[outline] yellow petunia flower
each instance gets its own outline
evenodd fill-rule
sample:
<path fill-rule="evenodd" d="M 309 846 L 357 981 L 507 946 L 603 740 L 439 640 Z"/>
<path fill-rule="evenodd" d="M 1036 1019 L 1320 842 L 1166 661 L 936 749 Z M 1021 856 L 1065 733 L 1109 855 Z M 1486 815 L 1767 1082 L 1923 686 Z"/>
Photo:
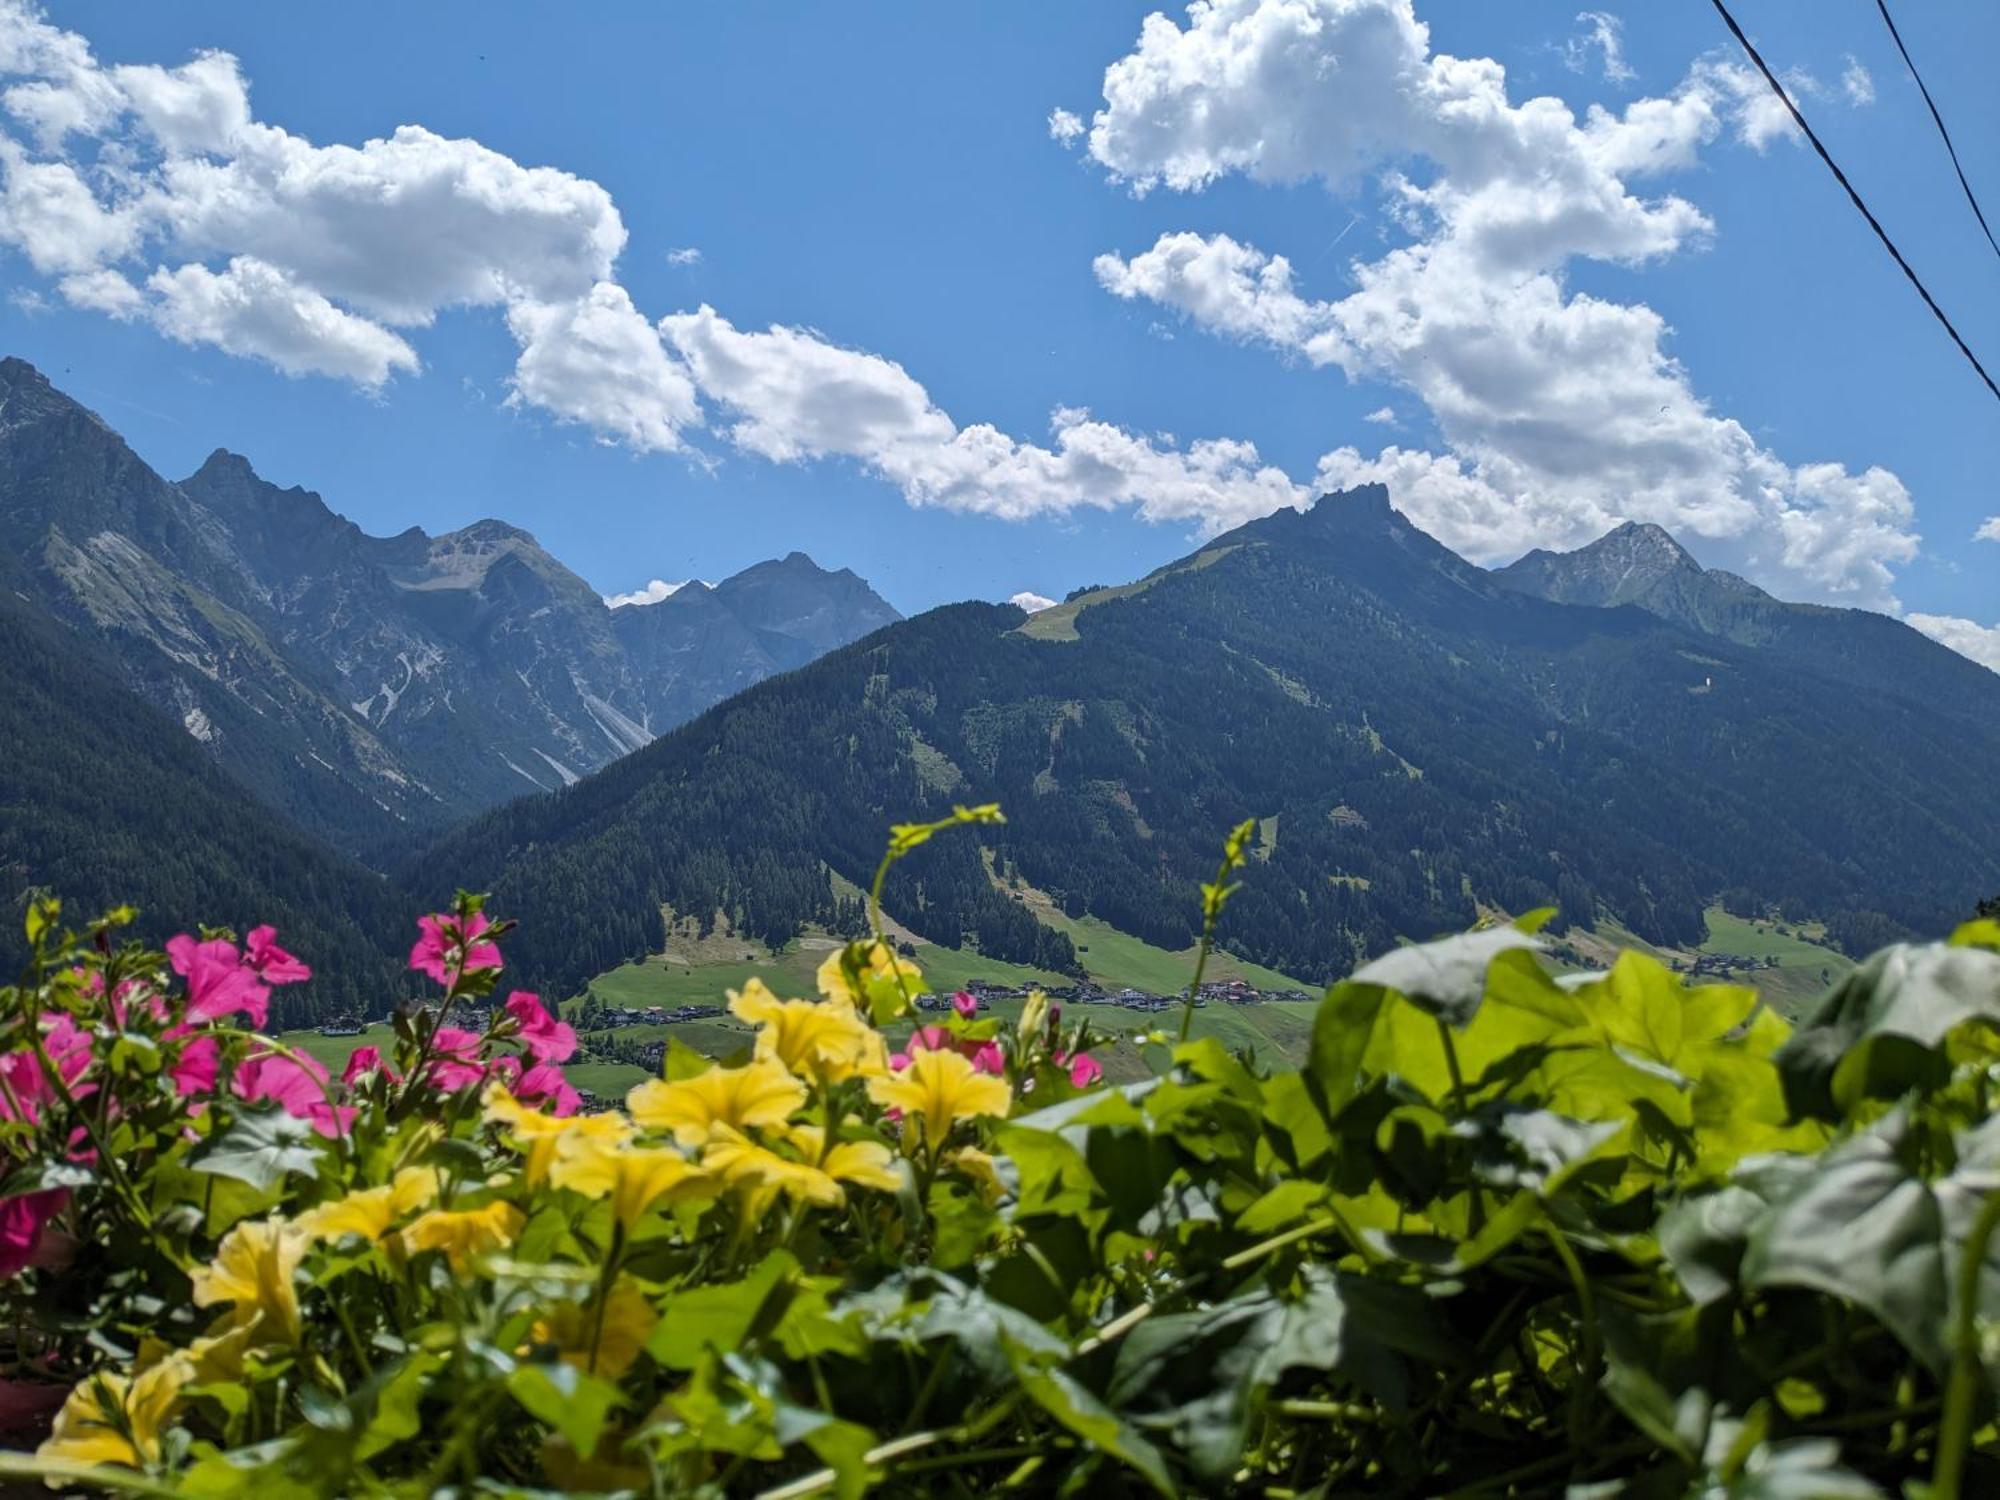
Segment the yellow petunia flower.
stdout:
<path fill-rule="evenodd" d="M 705 1143 L 718 1124 L 739 1132 L 749 1128 L 781 1125 L 807 1101 L 807 1090 L 777 1058 L 764 1056 L 745 1066 L 733 1068 L 713 1067 L 693 1077 L 673 1082 L 652 1079 L 633 1088 L 626 1099 L 632 1118 L 645 1129 L 671 1130 L 682 1147 L 697 1147 Z"/>
<path fill-rule="evenodd" d="M 922 989 L 922 975 L 917 965 L 896 955 L 887 943 L 877 940 L 866 948 L 860 973 L 864 986 L 894 985 L 900 975 L 905 988 L 912 996 Z M 815 981 L 820 992 L 826 999 L 844 1001 L 860 1009 L 868 1009 L 868 995 L 856 992 L 850 984 L 842 960 L 846 949 L 834 949 L 818 968 Z"/>
<path fill-rule="evenodd" d="M 275 1218 L 236 1224 L 219 1244 L 214 1264 L 191 1273 L 194 1304 L 203 1308 L 225 1303 L 233 1304 L 233 1322 L 256 1326 L 260 1332 L 295 1344 L 301 1333 L 300 1309 L 293 1278 L 312 1241 L 300 1226 Z"/>
<path fill-rule="evenodd" d="M 525 1223 L 525 1214 L 510 1204 L 495 1201 L 472 1211 L 433 1210 L 424 1214 L 401 1232 L 400 1240 L 406 1252 L 412 1256 L 434 1250 L 444 1251 L 453 1272 L 463 1274 L 478 1257 L 512 1243 Z"/>
<path fill-rule="evenodd" d="M 846 1200 L 843 1190 L 830 1174 L 814 1166 L 787 1157 L 724 1127 L 716 1131 L 702 1157 L 702 1165 L 729 1185 L 746 1192 L 752 1217 L 760 1217 L 776 1196 L 783 1193 L 796 1201 L 826 1207 L 838 1207 Z"/>
<path fill-rule="evenodd" d="M 439 1192 L 439 1175 L 435 1168 L 410 1167 L 400 1170 L 389 1185 L 353 1191 L 339 1199 L 309 1210 L 294 1222 L 311 1241 L 332 1241 L 352 1233 L 372 1242 L 382 1241 L 401 1218 L 434 1202 Z"/>
<path fill-rule="evenodd" d="M 755 1049 L 757 1059 L 774 1059 L 795 1074 L 831 1085 L 856 1076 L 871 1077 L 887 1071 L 887 1049 L 879 1032 L 869 1025 L 848 1001 L 837 999 L 819 1001 L 778 999 L 760 979 L 752 977 L 741 991 L 731 992 L 729 1008 L 736 1017 L 759 1027 Z"/>
<path fill-rule="evenodd" d="M 530 1344 L 554 1346 L 561 1361 L 587 1373 L 615 1381 L 621 1378 L 642 1352 L 660 1318 L 655 1308 L 630 1278 L 620 1276 L 604 1300 L 601 1319 L 595 1298 L 587 1302 L 563 1301 L 546 1312 L 532 1325 Z"/>
<path fill-rule="evenodd" d="M 1006 1080 L 977 1072 L 970 1060 L 956 1052 L 924 1050 L 913 1054 L 907 1067 L 889 1076 L 870 1079 L 867 1092 L 877 1104 L 900 1110 L 906 1121 L 913 1121 L 933 1147 L 943 1141 L 957 1121 L 980 1116 L 1005 1116 L 1011 1107 L 1012 1095 Z"/>
<path fill-rule="evenodd" d="M 561 1143 L 549 1177 L 553 1184 L 595 1198 L 611 1198 L 615 1221 L 629 1232 L 654 1205 L 670 1205 L 715 1194 L 717 1185 L 704 1168 L 671 1148 L 638 1148 L 573 1137 Z"/>
<path fill-rule="evenodd" d="M 789 1131 L 787 1137 L 798 1149 L 803 1161 L 816 1164 L 818 1169 L 836 1180 L 893 1193 L 903 1188 L 905 1179 L 894 1155 L 888 1148 L 875 1141 L 838 1141 L 822 1155 L 825 1131 L 819 1126 L 800 1125 Z"/>
<path fill-rule="evenodd" d="M 143 1468 L 160 1460 L 162 1432 L 178 1403 L 181 1390 L 193 1376 L 189 1361 L 177 1356 L 160 1361 L 133 1376 L 103 1371 L 74 1387 L 55 1419 L 50 1436 L 38 1447 L 37 1456 L 46 1460 L 96 1465 L 104 1464 Z"/>
<path fill-rule="evenodd" d="M 555 1117 L 517 1100 L 503 1085 L 491 1085 L 484 1097 L 484 1121 L 506 1127 L 513 1146 L 522 1153 L 524 1182 L 532 1188 L 547 1180 L 561 1142 L 574 1137 L 585 1137 L 608 1145 L 622 1142 L 632 1135 L 631 1123 L 619 1114 L 609 1113 Z"/>

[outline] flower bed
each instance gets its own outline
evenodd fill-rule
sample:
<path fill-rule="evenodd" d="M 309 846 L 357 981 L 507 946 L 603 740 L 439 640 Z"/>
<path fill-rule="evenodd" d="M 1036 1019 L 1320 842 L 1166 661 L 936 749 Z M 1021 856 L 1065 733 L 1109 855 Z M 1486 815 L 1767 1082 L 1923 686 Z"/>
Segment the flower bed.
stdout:
<path fill-rule="evenodd" d="M 1740 987 L 1694 986 L 1634 953 L 1603 974 L 1551 978 L 1528 922 L 1391 953 L 1328 991 L 1304 1067 L 1265 1072 L 1206 1039 L 1162 1048 L 1157 1078 L 1115 1090 L 1097 1078 L 1087 1029 L 1034 1002 L 1016 1025 L 960 1010 L 892 1045 L 921 976 L 874 938 L 831 954 L 814 998 L 781 998 L 752 982 L 729 1005 L 756 1033 L 745 1055 L 715 1063 L 680 1048 L 615 1111 L 581 1112 L 560 1071 L 576 1039 L 534 995 L 512 991 L 478 1034 L 453 1027 L 454 1010 L 501 987 L 507 928 L 466 897 L 422 921 L 411 962 L 440 986 L 436 1005 L 399 1016 L 393 1048 L 358 1052 L 341 1079 L 255 1032 L 272 986 L 310 977 L 268 929 L 177 938 L 162 955 L 119 941 L 126 912 L 71 931 L 52 902 L 32 909 L 33 972 L 6 996 L 0 1043 L 0 1254 L 10 1306 L 14 1408 L 61 1397 L 47 1440 L 0 1461 L 5 1473 L 142 1494 L 765 1494 L 1146 1492 L 1867 1496 L 1921 1480 L 1934 1500 L 2000 1491 L 1993 1422 L 1999 1309 L 2000 924 L 1876 955 L 1797 1033 Z M 1238 857 L 1208 891 L 1211 934 Z M 897 834 L 913 844 L 983 810 Z"/>

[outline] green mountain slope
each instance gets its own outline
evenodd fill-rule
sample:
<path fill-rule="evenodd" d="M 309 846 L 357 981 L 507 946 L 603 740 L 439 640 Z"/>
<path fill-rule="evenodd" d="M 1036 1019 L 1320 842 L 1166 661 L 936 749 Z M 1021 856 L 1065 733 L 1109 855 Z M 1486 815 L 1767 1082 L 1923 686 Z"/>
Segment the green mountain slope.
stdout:
<path fill-rule="evenodd" d="M 138 932 L 154 944 L 204 921 L 230 923 L 240 932 L 261 921 L 275 924 L 284 943 L 316 968 L 315 980 L 275 992 L 274 1021 L 290 1026 L 357 1009 L 379 1014 L 402 986 L 397 955 L 407 944 L 413 908 L 388 882 L 301 833 L 230 779 L 185 730 L 122 687 L 100 652 L 0 591 L 0 702 L 7 704 L 7 747 L 0 759 L 0 961 L 11 975 L 25 955 L 19 921 L 25 892 L 36 887 L 61 895 L 69 918 L 80 922 L 119 902 L 140 908 Z"/>
<path fill-rule="evenodd" d="M 1244 526 L 1138 586 L 1088 595 L 1051 627 L 1008 607 L 956 605 L 904 622 L 734 699 L 580 785 L 483 815 L 428 853 L 411 878 L 488 886 L 527 926 L 515 951 L 524 968 L 560 991 L 661 947 L 660 909 L 727 912 L 740 929 L 777 943 L 834 914 L 833 877 L 865 882 L 887 823 L 968 800 L 1001 800 L 1010 822 L 986 838 L 1001 887 L 1018 877 L 1072 919 L 1089 916 L 1168 951 L 1188 945 L 1222 829 L 1259 818 L 1263 842 L 1228 917 L 1228 939 L 1241 957 L 1313 982 L 1344 971 L 1363 953 L 1470 923 L 1481 903 L 1515 911 L 1556 904 L 1568 920 L 1615 919 L 1653 942 L 1698 944 L 1717 893 L 1829 919 L 1834 931 L 1939 926 L 2000 880 L 1999 736 L 1965 717 L 1809 670 L 1797 657 L 1698 633 L 1641 611 L 1548 603 L 1504 586 L 1413 528 L 1373 486 Z M 968 835 L 937 841 L 897 870 L 889 906 L 925 939 L 1042 967 L 1074 967 L 1073 944 L 1005 895 Z"/>

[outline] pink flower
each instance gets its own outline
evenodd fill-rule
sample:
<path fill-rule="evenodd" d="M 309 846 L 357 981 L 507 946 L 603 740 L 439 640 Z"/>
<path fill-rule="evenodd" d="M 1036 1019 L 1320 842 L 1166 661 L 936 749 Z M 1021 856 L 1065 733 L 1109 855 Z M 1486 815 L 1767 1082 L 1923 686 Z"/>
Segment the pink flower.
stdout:
<path fill-rule="evenodd" d="M 553 1017 L 534 993 L 515 990 L 505 1002 L 504 1011 L 517 1022 L 519 1039 L 530 1056 L 542 1063 L 559 1063 L 573 1056 L 578 1044 L 573 1027 Z"/>
<path fill-rule="evenodd" d="M 248 1101 L 272 1100 L 293 1117 L 308 1120 L 316 1131 L 327 1138 L 347 1133 L 355 1112 L 350 1106 L 337 1108 L 327 1101 L 328 1074 L 320 1064 L 308 1057 L 266 1053 L 251 1056 L 237 1069 L 234 1079 L 235 1091 Z"/>
<path fill-rule="evenodd" d="M 185 1096 L 207 1096 L 213 1094 L 219 1074 L 219 1039 L 212 1035 L 200 1035 L 184 1045 L 169 1069 L 169 1074 L 179 1093 Z"/>
<path fill-rule="evenodd" d="M 434 1088 L 449 1093 L 480 1083 L 486 1075 L 479 1059 L 481 1037 L 476 1033 L 453 1027 L 440 1027 L 432 1038 L 430 1059 L 425 1072 L 426 1081 Z"/>
<path fill-rule="evenodd" d="M 977 998 L 966 992 L 958 992 L 953 995 L 952 1002 L 955 1012 L 963 1019 L 971 1020 L 976 1016 L 978 1008 Z"/>
<path fill-rule="evenodd" d="M 13 1277 L 34 1262 L 47 1224 L 66 1207 L 70 1196 L 67 1189 L 50 1189 L 14 1196 L 0 1201 L 0 1277 Z"/>
<path fill-rule="evenodd" d="M 351 1089 L 369 1074 L 379 1073 L 384 1075 L 392 1082 L 396 1081 L 396 1074 L 384 1062 L 378 1048 L 371 1046 L 364 1046 L 356 1049 L 349 1057 L 342 1074 L 342 1084 Z"/>
<path fill-rule="evenodd" d="M 978 1047 L 972 1054 L 971 1058 L 975 1071 L 996 1076 L 1005 1075 L 1005 1056 L 997 1042 L 989 1041 Z"/>
<path fill-rule="evenodd" d="M 1088 1088 L 1103 1077 L 1103 1068 L 1097 1060 L 1088 1054 L 1080 1053 L 1069 1064 L 1069 1076 L 1071 1084 L 1078 1089 Z"/>
<path fill-rule="evenodd" d="M 246 939 L 246 952 L 249 965 L 268 984 L 285 984 L 309 980 L 312 974 L 311 969 L 277 944 L 275 928 L 267 924 L 252 928 Z"/>
<path fill-rule="evenodd" d="M 492 925 L 482 913 L 474 913 L 462 923 L 455 914 L 439 913 L 418 918 L 420 937 L 410 950 L 409 967 L 428 974 L 434 981 L 449 986 L 460 973 L 503 967 L 498 944 L 478 939 Z"/>
<path fill-rule="evenodd" d="M 560 1068 L 552 1062 L 543 1062 L 523 1073 L 512 1091 L 524 1102 L 544 1104 L 548 1114 L 564 1117 L 574 1114 L 580 1106 L 581 1100 L 576 1090 L 569 1084 Z"/>
<path fill-rule="evenodd" d="M 198 941 L 184 933 L 168 941 L 166 948 L 175 972 L 186 978 L 188 988 L 187 1019 L 192 1022 L 209 1022 L 240 1012 L 246 1014 L 254 1027 L 262 1027 L 267 1019 L 269 990 L 259 979 L 255 970 L 241 963 L 235 945 L 221 940 Z"/>

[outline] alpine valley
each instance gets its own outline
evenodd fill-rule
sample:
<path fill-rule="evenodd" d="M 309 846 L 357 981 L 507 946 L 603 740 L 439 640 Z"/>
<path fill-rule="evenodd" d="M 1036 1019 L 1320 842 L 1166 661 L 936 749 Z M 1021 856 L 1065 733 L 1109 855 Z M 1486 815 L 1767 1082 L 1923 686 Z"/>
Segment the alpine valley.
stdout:
<path fill-rule="evenodd" d="M 362 950 L 394 951 L 409 911 L 466 886 L 524 925 L 509 951 L 520 981 L 558 996 L 667 946 L 669 924 L 783 945 L 807 930 L 852 931 L 888 824 L 998 800 L 1006 825 L 934 842 L 896 867 L 885 905 L 911 938 L 1045 971 L 1080 972 L 1079 921 L 1173 951 L 1189 946 L 1223 831 L 1254 818 L 1258 839 L 1222 936 L 1235 959 L 1317 983 L 1398 942 L 1465 927 L 1483 914 L 1556 906 L 1558 931 L 1607 928 L 1660 945 L 1699 945 L 1712 908 L 1822 923 L 1826 941 L 1855 953 L 1908 931 L 1941 931 L 2000 884 L 2000 678 L 1886 616 L 1786 603 L 1698 562 L 1658 527 L 1626 526 L 1574 554 L 1534 553 L 1497 573 L 1470 565 L 1413 526 L 1375 486 L 1244 524 L 1139 581 L 1083 592 L 1032 616 L 1011 605 L 954 604 L 905 620 L 858 578 L 793 555 L 615 610 L 521 530 L 489 519 L 443 535 L 368 536 L 306 490 L 277 488 L 225 451 L 176 484 L 157 475 L 109 428 L 22 361 L 0 361 L 0 678 L 18 726 L 0 771 L 0 864 L 9 896 L 58 887 L 79 906 L 134 898 L 151 936 L 206 918 L 279 920 L 298 946 L 362 975 Z M 119 797 L 60 796 L 86 767 Z"/>

